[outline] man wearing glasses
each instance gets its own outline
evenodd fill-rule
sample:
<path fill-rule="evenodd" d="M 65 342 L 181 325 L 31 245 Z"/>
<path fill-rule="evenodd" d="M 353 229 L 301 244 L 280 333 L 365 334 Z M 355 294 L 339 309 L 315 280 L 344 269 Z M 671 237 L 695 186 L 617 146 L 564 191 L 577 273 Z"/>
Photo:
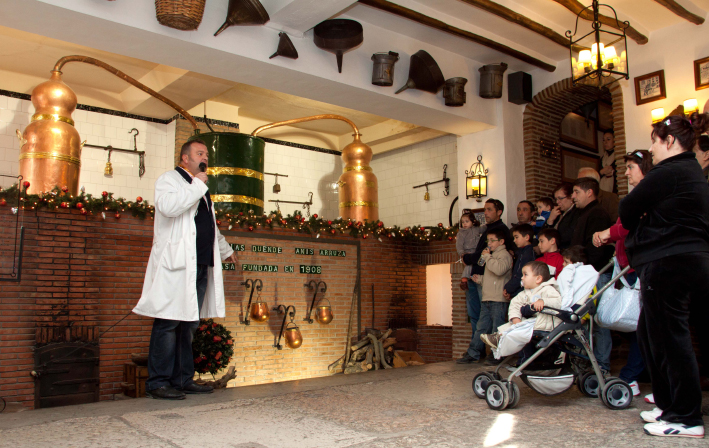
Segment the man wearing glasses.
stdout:
<path fill-rule="evenodd" d="M 563 183 L 558 185 L 554 192 L 554 196 L 557 206 L 553 208 L 547 221 L 544 227 L 551 227 L 557 229 L 561 235 L 561 239 L 558 244 L 559 251 L 571 247 L 571 243 L 578 218 L 579 213 L 572 200 L 573 188 L 572 184 L 568 183 Z"/>

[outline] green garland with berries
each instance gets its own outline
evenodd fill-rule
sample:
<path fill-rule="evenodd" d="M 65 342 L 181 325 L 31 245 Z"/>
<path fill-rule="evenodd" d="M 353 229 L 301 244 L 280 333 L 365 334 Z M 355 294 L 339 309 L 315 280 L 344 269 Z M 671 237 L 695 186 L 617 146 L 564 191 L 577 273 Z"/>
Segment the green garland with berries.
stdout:
<path fill-rule="evenodd" d="M 277 228 L 291 229 L 319 237 L 323 235 L 347 235 L 357 238 L 376 238 L 381 241 L 388 240 L 419 242 L 447 240 L 453 242 L 458 230 L 458 224 L 446 228 L 441 222 L 436 226 L 413 226 L 402 228 L 398 226 L 386 226 L 380 221 L 356 221 L 340 218 L 330 220 L 321 218 L 315 214 L 306 219 L 299 210 L 292 215 L 283 216 L 280 211 L 274 211 L 266 215 L 257 215 L 251 211 L 247 213 L 233 210 L 216 210 L 217 225 L 225 225 L 230 230 L 236 227 L 250 231 Z M 21 188 L 16 184 L 7 189 L 0 189 L 0 207 L 17 204 L 19 194 L 21 207 L 26 210 L 52 210 L 62 208 L 79 210 L 82 215 L 88 216 L 99 215 L 104 219 L 110 214 L 116 219 L 120 219 L 122 213 L 128 213 L 141 219 L 154 219 L 155 208 L 139 196 L 134 202 L 121 197 L 115 198 L 113 193 L 104 191 L 99 198 L 83 192 L 76 196 L 70 195 L 67 187 L 55 187 L 51 192 L 40 194 L 25 194 L 30 182 L 25 181 Z"/>
<path fill-rule="evenodd" d="M 194 360 L 195 371 L 200 374 L 205 373 L 210 373 L 214 376 L 217 372 L 228 365 L 230 360 L 233 355 L 233 345 L 234 341 L 229 330 L 224 326 L 213 321 L 213 319 L 202 319 L 193 339 L 193 343 L 192 347 Z"/>

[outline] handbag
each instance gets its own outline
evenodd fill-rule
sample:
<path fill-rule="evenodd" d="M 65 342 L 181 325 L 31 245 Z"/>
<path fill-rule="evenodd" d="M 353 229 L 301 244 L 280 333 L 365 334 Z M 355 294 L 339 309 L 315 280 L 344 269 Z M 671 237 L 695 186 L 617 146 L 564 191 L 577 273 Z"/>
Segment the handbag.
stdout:
<path fill-rule="evenodd" d="M 612 330 L 623 332 L 631 332 L 636 331 L 641 308 L 640 299 L 640 282 L 639 278 L 632 287 L 623 276 L 620 280 L 623 286 L 621 289 L 617 289 L 613 286 L 607 289 L 601 297 L 595 318 L 596 322 L 600 326 Z M 617 276 L 620 271 L 620 269 L 616 259 L 613 273 L 613 277 Z"/>

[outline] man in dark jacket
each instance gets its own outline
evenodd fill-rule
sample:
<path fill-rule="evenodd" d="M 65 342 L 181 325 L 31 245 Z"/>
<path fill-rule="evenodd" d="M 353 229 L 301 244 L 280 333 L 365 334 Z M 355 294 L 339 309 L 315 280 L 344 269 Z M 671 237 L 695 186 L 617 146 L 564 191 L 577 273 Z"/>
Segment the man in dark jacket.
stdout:
<path fill-rule="evenodd" d="M 603 268 L 611 259 L 614 251 L 613 246 L 607 245 L 595 247 L 593 243 L 593 233 L 607 229 L 613 224 L 607 212 L 598 203 L 597 196 L 599 189 L 599 184 L 595 179 L 588 177 L 579 178 L 574 184 L 572 197 L 579 213 L 571 244 L 583 246 L 587 256 L 588 264 L 592 265 L 597 271 Z M 612 348 L 612 341 L 610 330 L 595 325 L 594 330 L 594 354 L 603 370 L 610 371 L 610 356 Z M 611 280 L 611 272 L 606 272 L 599 277 L 597 288 L 601 288 Z"/>
<path fill-rule="evenodd" d="M 471 274 L 484 274 L 484 266 L 479 266 L 478 263 L 483 250 L 487 247 L 487 236 L 488 232 L 494 229 L 502 229 L 505 235 L 505 243 L 506 247 L 512 247 L 512 239 L 508 228 L 501 220 L 501 216 L 504 210 L 504 206 L 501 201 L 494 199 L 488 199 L 485 204 L 484 213 L 487 227 L 480 239 L 474 253 L 464 255 L 463 260 L 466 265 L 472 265 L 473 269 Z M 483 360 L 484 354 L 478 358 L 472 356 L 471 353 L 477 353 L 477 350 L 474 351 L 472 340 L 476 329 L 481 309 L 481 288 L 476 284 L 472 282 L 468 282 L 468 289 L 466 292 L 466 302 L 468 315 L 470 319 L 472 330 L 471 342 L 467 352 L 456 361 L 462 364 L 466 364 L 474 362 L 478 359 Z"/>

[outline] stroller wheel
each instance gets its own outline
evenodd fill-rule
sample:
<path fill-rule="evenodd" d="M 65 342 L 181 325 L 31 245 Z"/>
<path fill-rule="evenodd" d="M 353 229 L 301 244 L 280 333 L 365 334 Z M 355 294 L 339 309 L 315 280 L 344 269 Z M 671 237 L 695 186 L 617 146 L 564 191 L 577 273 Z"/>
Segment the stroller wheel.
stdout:
<path fill-rule="evenodd" d="M 510 394 L 506 384 L 501 381 L 493 380 L 488 385 L 485 395 L 486 401 L 489 407 L 494 410 L 499 411 L 504 410 L 508 405 L 510 398 Z"/>
<path fill-rule="evenodd" d="M 475 376 L 472 382 L 472 388 L 476 396 L 481 399 L 485 399 L 485 392 L 488 385 L 494 378 L 489 373 L 485 372 L 481 372 Z"/>
<path fill-rule="evenodd" d="M 593 371 L 587 371 L 580 376 L 577 381 L 577 385 L 579 389 L 585 396 L 593 398 L 597 398 L 599 395 L 599 388 L 600 384 L 596 375 Z"/>
<path fill-rule="evenodd" d="M 613 379 L 608 381 L 602 391 L 602 400 L 605 405 L 612 410 L 617 410 L 624 409 L 630 406 L 633 398 L 632 388 L 625 381 L 618 379 Z"/>
<path fill-rule="evenodd" d="M 514 409 L 518 404 L 521 398 L 520 391 L 519 387 L 513 381 L 509 381 L 509 387 L 510 397 L 507 409 Z"/>

